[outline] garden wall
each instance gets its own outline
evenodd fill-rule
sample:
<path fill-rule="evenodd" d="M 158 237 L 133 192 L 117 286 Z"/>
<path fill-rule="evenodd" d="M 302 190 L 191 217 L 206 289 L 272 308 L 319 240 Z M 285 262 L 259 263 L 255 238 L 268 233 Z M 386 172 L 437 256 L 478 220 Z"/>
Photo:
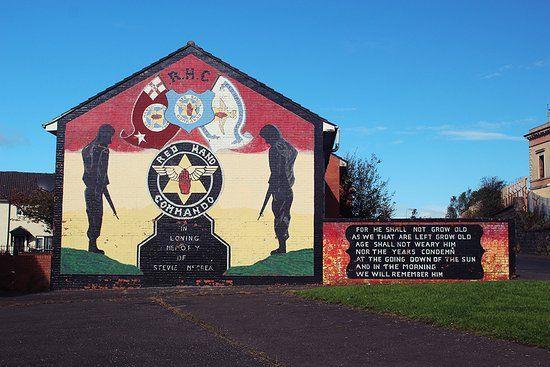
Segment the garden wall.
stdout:
<path fill-rule="evenodd" d="M 50 286 L 51 264 L 51 254 L 22 254 L 14 256 L 9 254 L 0 254 L 0 290 L 5 291 L 15 291 L 19 292 L 38 291 L 42 291 L 49 290 Z"/>
<path fill-rule="evenodd" d="M 516 241 L 519 245 L 520 253 L 525 254 L 541 255 L 550 256 L 550 229 L 540 229 L 542 230 L 520 231 L 516 231 Z"/>

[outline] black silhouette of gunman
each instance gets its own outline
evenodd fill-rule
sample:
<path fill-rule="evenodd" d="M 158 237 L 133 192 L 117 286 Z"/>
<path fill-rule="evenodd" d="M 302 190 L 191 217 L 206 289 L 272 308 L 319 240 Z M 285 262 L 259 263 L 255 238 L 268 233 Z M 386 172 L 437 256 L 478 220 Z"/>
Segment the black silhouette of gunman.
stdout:
<path fill-rule="evenodd" d="M 111 142 L 112 137 L 115 131 L 111 125 L 107 124 L 103 124 L 99 129 L 96 138 L 83 148 L 82 153 L 84 168 L 83 180 L 86 187 L 84 192 L 86 205 L 86 210 L 89 226 L 87 232 L 87 236 L 89 240 L 89 252 L 104 254 L 104 251 L 97 247 L 97 239 L 100 234 L 102 224 L 103 212 L 103 196 L 105 196 L 114 214 L 118 217 L 108 191 L 107 186 L 109 182 L 107 173 L 108 169 L 109 151 L 108 146 Z"/>
<path fill-rule="evenodd" d="M 261 129 L 259 134 L 266 142 L 270 146 L 269 153 L 269 163 L 271 174 L 269 180 L 269 186 L 258 219 L 261 217 L 269 199 L 272 195 L 272 208 L 274 216 L 274 230 L 279 243 L 279 247 L 271 252 L 272 255 L 286 253 L 286 241 L 289 237 L 288 230 L 291 218 L 290 210 L 293 200 L 293 194 L 292 187 L 295 181 L 294 172 L 294 163 L 297 156 L 297 150 L 288 142 L 283 138 L 279 130 L 273 125 L 268 124 Z"/>

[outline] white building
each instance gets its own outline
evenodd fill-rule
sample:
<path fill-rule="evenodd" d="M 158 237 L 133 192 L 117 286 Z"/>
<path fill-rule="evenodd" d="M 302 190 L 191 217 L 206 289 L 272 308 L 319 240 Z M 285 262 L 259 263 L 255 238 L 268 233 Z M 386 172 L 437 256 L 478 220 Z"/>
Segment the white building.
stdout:
<path fill-rule="evenodd" d="M 4 253 L 8 252 L 14 254 L 25 252 L 39 252 L 50 251 L 52 247 L 52 233 L 43 222 L 34 222 L 24 216 L 22 210 L 10 203 L 10 197 L 18 192 L 28 193 L 37 190 L 44 190 L 51 191 L 53 187 L 54 175 L 45 173 L 7 172 L 0 172 L 0 253 Z"/>

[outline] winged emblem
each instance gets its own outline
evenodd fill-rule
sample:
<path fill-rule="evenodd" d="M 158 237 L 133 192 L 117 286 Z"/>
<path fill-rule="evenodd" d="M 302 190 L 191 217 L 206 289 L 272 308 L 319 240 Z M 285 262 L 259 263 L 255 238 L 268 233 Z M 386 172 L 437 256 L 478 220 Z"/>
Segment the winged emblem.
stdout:
<path fill-rule="evenodd" d="M 170 180 L 178 182 L 180 192 L 185 195 L 190 194 L 191 182 L 199 180 L 202 176 L 211 176 L 218 168 L 218 166 L 190 166 L 186 168 L 178 166 L 153 166 L 154 170 L 161 176 L 168 176 Z"/>

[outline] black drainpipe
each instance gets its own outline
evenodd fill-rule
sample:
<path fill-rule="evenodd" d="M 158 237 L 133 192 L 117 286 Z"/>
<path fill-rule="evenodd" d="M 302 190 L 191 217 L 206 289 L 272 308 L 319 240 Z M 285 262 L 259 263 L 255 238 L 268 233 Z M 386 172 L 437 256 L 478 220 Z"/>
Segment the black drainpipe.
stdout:
<path fill-rule="evenodd" d="M 12 203 L 8 202 L 8 219 L 7 228 L 6 247 L 6 252 L 9 252 L 10 243 L 9 242 L 10 236 L 10 232 L 11 214 L 11 204 Z"/>

